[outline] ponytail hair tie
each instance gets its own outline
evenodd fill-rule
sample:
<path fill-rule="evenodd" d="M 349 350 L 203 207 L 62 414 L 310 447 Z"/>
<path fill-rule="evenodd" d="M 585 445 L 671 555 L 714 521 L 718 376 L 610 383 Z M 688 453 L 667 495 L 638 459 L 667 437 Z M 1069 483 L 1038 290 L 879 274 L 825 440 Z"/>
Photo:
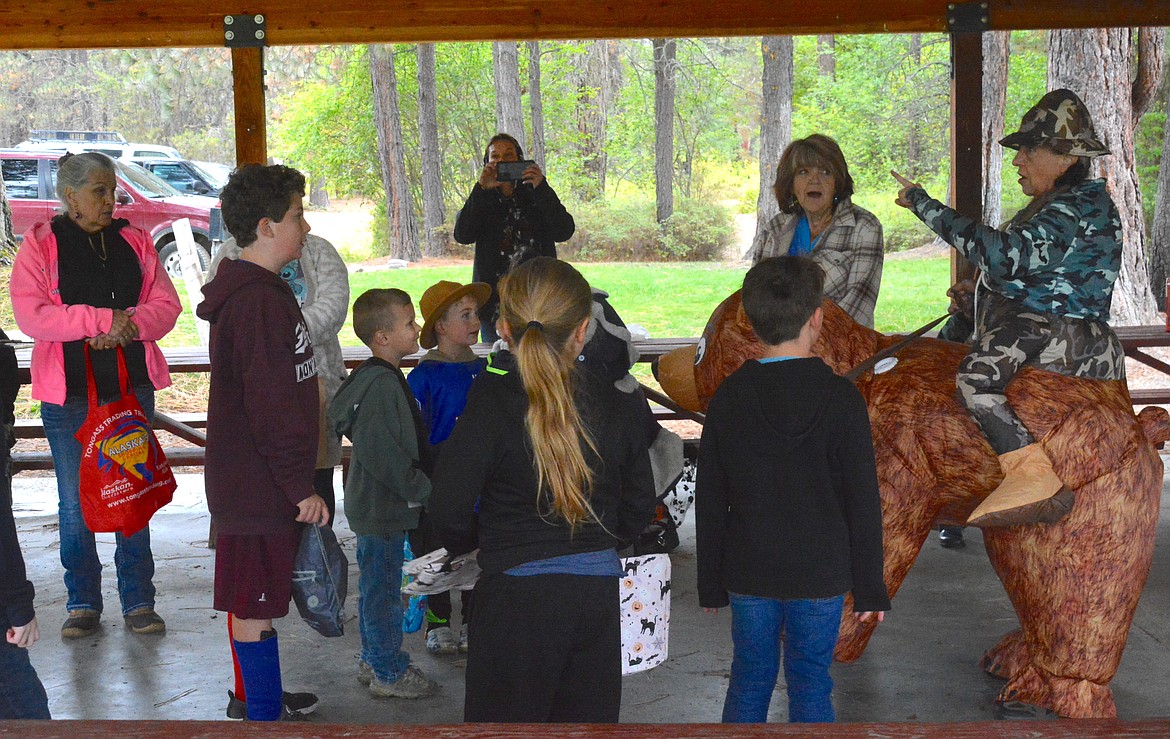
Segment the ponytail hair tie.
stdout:
<path fill-rule="evenodd" d="M 543 331 L 544 327 L 542 323 L 535 320 L 533 320 L 528 322 L 526 329 L 531 329 L 535 328 Z"/>

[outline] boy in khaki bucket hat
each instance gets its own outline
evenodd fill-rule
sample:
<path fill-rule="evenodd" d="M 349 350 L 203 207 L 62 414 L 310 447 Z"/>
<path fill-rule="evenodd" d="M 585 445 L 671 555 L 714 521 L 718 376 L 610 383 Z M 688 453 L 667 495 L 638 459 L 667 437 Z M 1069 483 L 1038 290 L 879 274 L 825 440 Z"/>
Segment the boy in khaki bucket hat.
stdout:
<path fill-rule="evenodd" d="M 424 321 L 420 336 L 421 348 L 430 349 L 408 376 L 408 382 L 419 403 L 431 450 L 430 459 L 437 458 L 439 447 L 451 433 L 458 417 L 462 413 L 471 383 L 486 368 L 486 360 L 476 355 L 470 347 L 478 342 L 480 323 L 477 311 L 491 296 L 491 287 L 485 283 L 462 284 L 451 281 L 439 281 L 425 291 L 418 304 Z M 426 644 L 428 651 L 438 654 L 453 654 L 467 651 L 467 625 L 472 604 L 470 591 L 463 591 L 461 612 L 462 626 L 457 638 L 451 627 L 452 606 L 449 592 L 428 595 Z M 428 516 L 424 511 L 418 528 L 412 537 L 412 548 L 417 557 L 437 548 Z"/>

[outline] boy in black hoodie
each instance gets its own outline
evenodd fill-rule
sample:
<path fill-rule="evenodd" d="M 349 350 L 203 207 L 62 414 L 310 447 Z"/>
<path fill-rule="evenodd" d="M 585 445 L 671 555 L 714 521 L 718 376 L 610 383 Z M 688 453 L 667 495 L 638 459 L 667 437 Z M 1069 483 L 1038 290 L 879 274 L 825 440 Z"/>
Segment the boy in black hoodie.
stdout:
<path fill-rule="evenodd" d="M 766 351 L 763 358 L 749 361 L 723 381 L 710 402 L 701 441 L 696 492 L 698 586 L 700 605 L 708 610 L 732 605 L 733 664 L 722 721 L 764 723 L 776 681 L 782 643 L 791 722 L 833 722 L 830 669 L 845 593 L 851 591 L 859 619 L 883 618 L 890 605 L 883 577 L 881 510 L 866 402 L 850 381 L 837 376 L 811 350 L 821 330 L 823 271 L 809 258 L 784 256 L 760 261 L 744 278 L 742 306 Z"/>
<path fill-rule="evenodd" d="M 28 648 L 40 638 L 33 605 L 34 587 L 27 578 L 12 511 L 12 500 L 9 469 L 12 427 L 14 423 L 14 402 L 19 389 L 18 366 L 12 346 L 0 345 L 0 485 L 0 629 L 6 636 L 0 643 L 0 720 L 33 719 L 50 719 L 46 692 L 28 657 Z M 0 341 L 8 342 L 8 337 L 0 329 Z"/>
<path fill-rule="evenodd" d="M 329 517 L 325 502 L 312 488 L 318 436 L 319 393 L 312 342 L 295 296 L 278 274 L 284 265 L 300 256 L 309 227 L 302 211 L 305 180 L 297 170 L 282 166 L 244 165 L 231 176 L 221 195 L 225 226 L 243 249 L 240 259 L 223 263 L 214 279 L 202 288 L 205 296 L 196 313 L 211 323 L 211 375 L 205 467 L 207 501 L 217 533 L 214 608 L 227 613 L 236 671 L 236 692 L 229 692 L 228 717 L 267 721 L 312 712 L 318 703 L 314 694 L 283 694 L 274 619 L 287 615 L 291 592 L 291 575 L 303 524 L 325 525 Z"/>

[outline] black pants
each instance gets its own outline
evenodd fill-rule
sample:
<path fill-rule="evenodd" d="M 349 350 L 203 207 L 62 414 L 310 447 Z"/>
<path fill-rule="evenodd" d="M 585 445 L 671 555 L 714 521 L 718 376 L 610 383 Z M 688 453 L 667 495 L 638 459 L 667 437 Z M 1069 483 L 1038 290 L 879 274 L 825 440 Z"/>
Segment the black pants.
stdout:
<path fill-rule="evenodd" d="M 568 723 L 617 723 L 621 700 L 620 629 L 618 578 L 569 575 L 512 576 L 499 574 L 482 577 L 475 588 L 475 607 L 470 623 L 464 720 L 469 722 Z"/>

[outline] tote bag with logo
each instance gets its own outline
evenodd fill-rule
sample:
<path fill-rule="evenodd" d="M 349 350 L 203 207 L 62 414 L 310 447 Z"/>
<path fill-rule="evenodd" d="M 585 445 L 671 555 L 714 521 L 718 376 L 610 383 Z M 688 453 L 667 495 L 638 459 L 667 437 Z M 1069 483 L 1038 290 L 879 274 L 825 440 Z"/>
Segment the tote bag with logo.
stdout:
<path fill-rule="evenodd" d="M 88 414 L 76 436 L 82 446 L 80 469 L 80 499 L 83 517 L 92 532 L 119 532 L 128 537 L 144 528 L 157 510 L 171 501 L 177 485 L 173 473 L 130 383 L 123 350 L 118 348 L 118 381 L 121 397 L 107 404 L 99 404 L 89 351 L 86 346 L 89 406 Z"/>

